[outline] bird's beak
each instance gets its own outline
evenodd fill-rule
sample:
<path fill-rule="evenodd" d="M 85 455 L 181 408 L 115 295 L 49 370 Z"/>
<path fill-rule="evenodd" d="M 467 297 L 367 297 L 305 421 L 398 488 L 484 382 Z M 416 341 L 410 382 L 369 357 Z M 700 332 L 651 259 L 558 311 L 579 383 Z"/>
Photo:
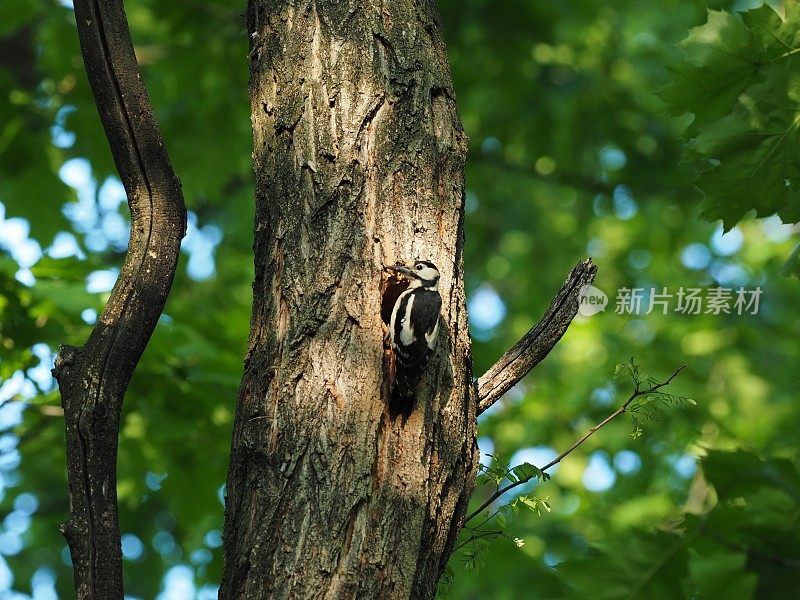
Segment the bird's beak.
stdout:
<path fill-rule="evenodd" d="M 397 264 L 395 265 L 387 266 L 386 268 L 400 273 L 410 277 L 414 275 L 412 271 L 408 268 L 403 265 Z"/>

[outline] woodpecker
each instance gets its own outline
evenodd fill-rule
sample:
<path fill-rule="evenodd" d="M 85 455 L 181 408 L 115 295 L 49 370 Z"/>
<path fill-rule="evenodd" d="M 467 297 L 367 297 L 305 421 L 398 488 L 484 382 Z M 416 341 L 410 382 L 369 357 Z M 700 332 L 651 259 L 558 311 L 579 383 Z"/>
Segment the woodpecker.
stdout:
<path fill-rule="evenodd" d="M 429 261 L 417 260 L 411 269 L 399 264 L 387 267 L 405 276 L 409 281 L 409 287 L 399 295 L 392 309 L 389 332 L 395 359 L 396 375 L 390 403 L 390 411 L 393 416 L 402 413 L 406 419 L 413 409 L 416 389 L 436 344 L 442 300 L 438 290 L 439 272 L 436 266 Z"/>

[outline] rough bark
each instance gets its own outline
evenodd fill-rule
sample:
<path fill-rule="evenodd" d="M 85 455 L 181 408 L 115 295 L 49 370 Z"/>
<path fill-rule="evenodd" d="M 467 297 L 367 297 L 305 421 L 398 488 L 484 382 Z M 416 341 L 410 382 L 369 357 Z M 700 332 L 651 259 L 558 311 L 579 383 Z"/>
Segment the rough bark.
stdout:
<path fill-rule="evenodd" d="M 255 263 L 254 301 L 249 348 L 237 406 L 226 500 L 225 557 L 220 598 L 432 598 L 451 551 L 473 489 L 477 461 L 475 406 L 462 271 L 465 136 L 459 121 L 435 2 L 416 0 L 371 3 L 333 0 L 251 0 L 246 14 L 251 43 L 251 94 L 256 182 Z M 431 260 L 441 269 L 442 319 L 440 342 L 418 393 L 415 410 L 407 420 L 389 418 L 386 355 L 381 307 L 386 265 L 419 257 Z"/>
<path fill-rule="evenodd" d="M 80 348 L 65 346 L 60 349 L 54 371 L 60 387 L 65 419 L 70 518 L 62 529 L 70 547 L 77 598 L 111 600 L 123 597 L 121 554 L 116 491 L 116 457 L 122 400 L 129 381 L 161 313 L 173 280 L 186 218 L 180 184 L 171 167 L 150 103 L 139 73 L 121 0 L 75 0 L 74 8 L 85 66 L 104 129 L 122 182 L 126 189 L 131 215 L 131 235 L 125 260 L 115 287 L 86 344 Z"/>

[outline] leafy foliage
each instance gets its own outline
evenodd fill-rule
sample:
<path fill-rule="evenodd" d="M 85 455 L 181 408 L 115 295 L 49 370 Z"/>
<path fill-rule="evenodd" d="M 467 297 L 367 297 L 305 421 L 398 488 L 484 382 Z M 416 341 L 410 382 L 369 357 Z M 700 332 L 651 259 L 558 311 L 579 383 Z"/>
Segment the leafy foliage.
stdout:
<path fill-rule="evenodd" d="M 636 416 L 643 416 L 653 422 L 659 421 L 662 415 L 663 409 L 689 404 L 694 406 L 698 405 L 694 400 L 685 396 L 666 392 L 662 382 L 652 376 L 641 372 L 639 364 L 632 357 L 629 361 L 616 365 L 614 372 L 614 378 L 623 383 L 630 381 L 634 386 L 634 396 L 626 406 L 625 411 L 633 416 L 634 429 L 631 435 L 635 438 L 641 437 L 642 431 L 639 420 Z"/>
<path fill-rule="evenodd" d="M 690 141 L 687 156 L 696 162 L 699 172 L 696 183 L 705 194 L 704 215 L 710 219 L 722 219 L 725 229 L 730 229 L 752 209 L 759 218 L 777 213 L 785 223 L 797 223 L 800 219 L 800 137 L 797 132 L 800 119 L 800 8 L 796 3 L 787 3 L 783 17 L 767 5 L 737 14 L 724 11 L 709 11 L 707 23 L 692 30 L 681 46 L 685 54 L 683 61 L 676 63 L 671 70 L 673 80 L 662 95 L 674 113 L 692 113 L 693 120 L 687 132 Z M 794 256 L 789 266 L 797 272 L 799 264 Z"/>
<path fill-rule="evenodd" d="M 678 521 L 655 533 L 637 531 L 622 545 L 616 541 L 595 548 L 596 554 L 585 559 L 566 563 L 560 567 L 573 589 L 582 594 L 593 588 L 602 598 L 635 597 L 687 597 L 736 599 L 781 597 L 796 582 L 800 569 L 797 514 L 798 498 L 798 464 L 785 460 L 764 460 L 748 452 L 711 451 L 703 460 L 703 477 L 694 488 L 692 501 L 697 505 Z M 600 568 L 612 569 L 618 577 L 616 586 L 599 588 L 585 574 L 598 568 L 598 562 Z"/>

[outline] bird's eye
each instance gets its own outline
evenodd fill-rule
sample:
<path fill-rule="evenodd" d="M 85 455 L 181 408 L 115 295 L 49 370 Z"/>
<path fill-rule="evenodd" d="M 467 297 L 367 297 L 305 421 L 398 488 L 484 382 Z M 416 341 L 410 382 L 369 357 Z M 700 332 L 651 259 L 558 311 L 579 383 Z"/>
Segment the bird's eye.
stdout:
<path fill-rule="evenodd" d="M 417 265 L 416 268 L 418 270 L 422 270 L 423 266 L 421 265 Z"/>

